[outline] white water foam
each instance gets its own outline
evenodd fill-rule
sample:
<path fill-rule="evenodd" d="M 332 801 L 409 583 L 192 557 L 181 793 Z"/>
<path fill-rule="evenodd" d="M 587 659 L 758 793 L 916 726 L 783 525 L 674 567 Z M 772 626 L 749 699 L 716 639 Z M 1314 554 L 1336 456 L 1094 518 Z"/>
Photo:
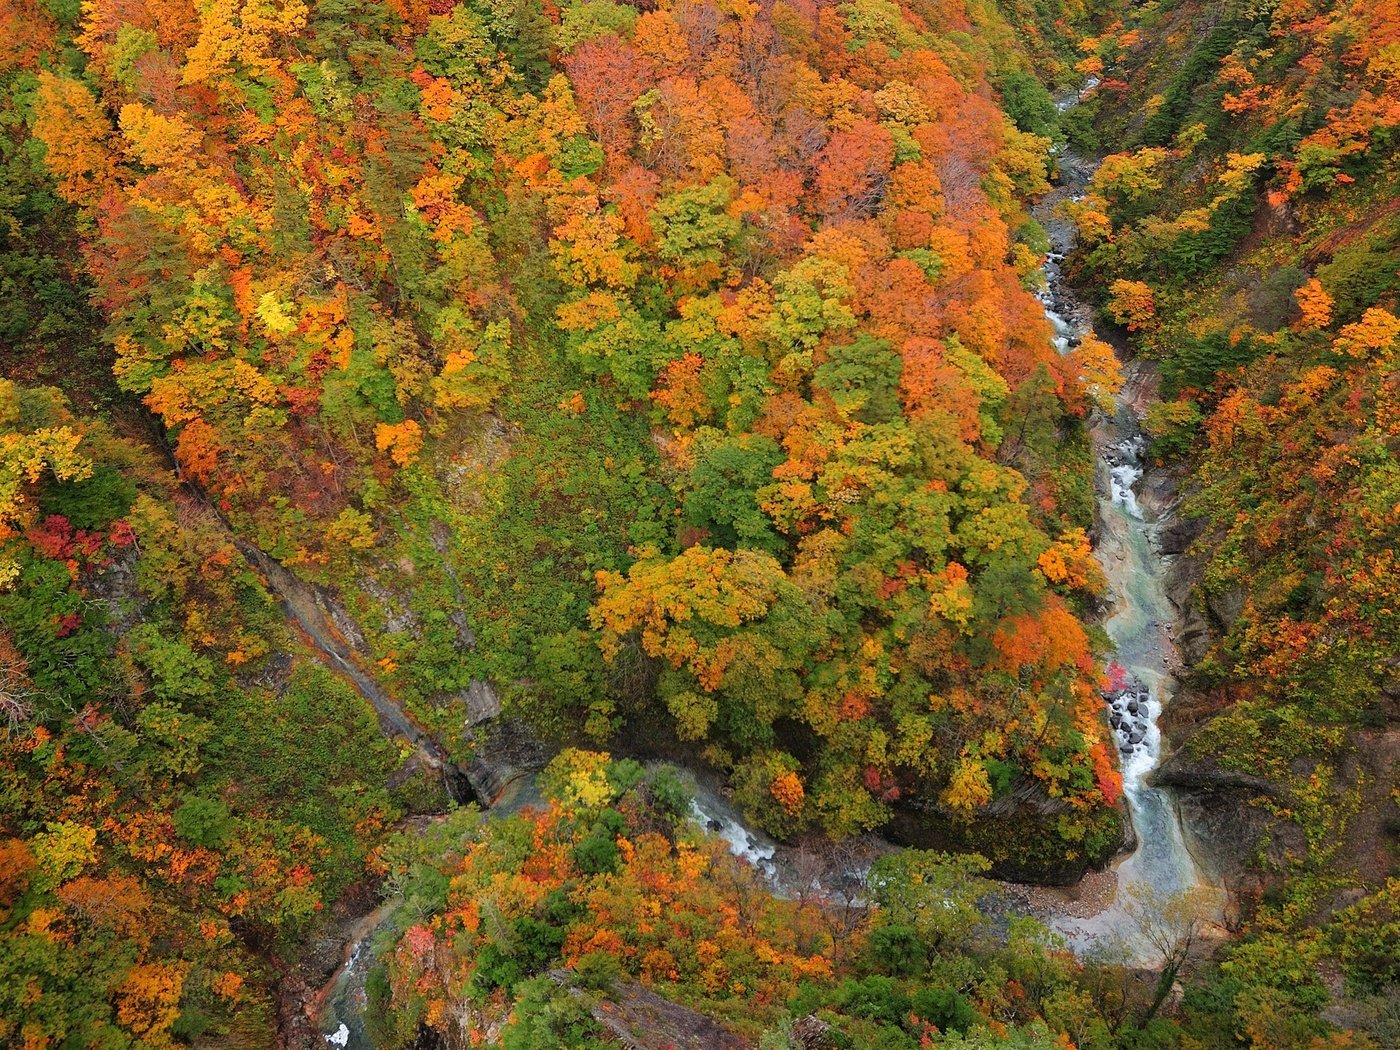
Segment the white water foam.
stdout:
<path fill-rule="evenodd" d="M 1175 614 L 1162 583 L 1164 564 L 1153 540 L 1157 524 L 1139 500 L 1138 487 L 1143 478 L 1147 445 L 1126 395 L 1116 397 L 1114 413 L 1094 423 L 1095 445 L 1107 498 L 1099 501 L 1100 536 L 1095 550 L 1109 583 L 1114 608 L 1104 626 L 1114 646 L 1113 686 L 1104 699 L 1117 744 L 1125 797 L 1137 839 L 1137 849 L 1117 867 L 1117 896 L 1106 910 L 1090 918 L 1059 917 L 1051 923 L 1078 952 L 1110 944 L 1146 963 L 1152 961 L 1150 945 L 1145 944 L 1133 910 L 1145 900 L 1164 902 L 1199 889 L 1202 881 L 1186 846 L 1171 794 L 1148 783 L 1148 776 L 1161 759 L 1162 735 L 1158 722 L 1176 661 L 1170 626 Z M 1079 342 L 1087 329 L 1066 320 L 1087 315 L 1063 284 L 1061 263 L 1073 244 L 1073 228 L 1056 218 L 1049 202 L 1038 207 L 1055 243 L 1044 269 L 1046 284 L 1039 296 L 1053 329 L 1052 342 L 1062 355 Z M 1087 177 L 1085 166 L 1063 165 L 1077 181 Z M 1082 186 L 1075 185 L 1061 196 L 1081 200 Z M 1091 79 L 1083 91 L 1098 85 Z"/>
<path fill-rule="evenodd" d="M 695 797 L 691 803 L 692 815 L 700 825 L 724 840 L 734 856 L 746 861 L 762 872 L 770 882 L 776 880 L 777 872 L 775 858 L 777 851 L 776 843 L 746 827 L 710 801 Z"/>

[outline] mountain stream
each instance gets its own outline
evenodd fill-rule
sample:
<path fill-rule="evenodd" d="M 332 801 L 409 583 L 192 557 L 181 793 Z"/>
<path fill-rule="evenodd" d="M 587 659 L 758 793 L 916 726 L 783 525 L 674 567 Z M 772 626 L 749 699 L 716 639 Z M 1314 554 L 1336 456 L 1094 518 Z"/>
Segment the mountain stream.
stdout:
<path fill-rule="evenodd" d="M 1154 961 L 1138 915 L 1205 887 L 1187 845 L 1171 792 L 1151 785 L 1149 775 L 1161 759 L 1162 737 L 1156 720 L 1171 696 L 1173 674 L 1179 659 L 1172 635 L 1177 614 L 1164 589 L 1165 562 L 1156 540 L 1168 513 L 1139 498 L 1147 445 L 1138 414 L 1149 375 L 1129 364 L 1124 389 L 1116 395 L 1113 414 L 1096 411 L 1090 427 L 1097 465 L 1097 556 L 1107 579 L 1112 609 L 1104 625 L 1115 650 L 1110 672 L 1112 687 L 1105 699 L 1118 745 L 1124 792 L 1136 839 L 1136 850 L 1115 865 L 1116 891 L 1106 907 L 1087 918 L 1057 911 L 1048 921 L 1080 953 L 1102 946 L 1148 966 Z M 1059 213 L 1060 205 L 1083 194 L 1095 165 L 1066 151 L 1059 153 L 1060 183 L 1031 210 L 1050 236 L 1051 248 L 1044 270 L 1046 286 L 1041 295 L 1059 353 L 1070 353 L 1090 327 L 1092 312 L 1068 287 L 1060 267 L 1074 246 L 1074 226 Z M 727 841 L 733 853 L 754 864 L 782 891 L 792 892 L 799 866 L 785 848 L 745 826 L 738 814 L 718 793 L 700 788 L 693 808 L 697 820 Z M 382 908 L 347 951 L 348 962 L 327 987 L 325 1009 L 320 1018 L 328 1045 L 353 1050 L 368 1045 L 363 1034 L 364 976 L 370 965 L 369 934 L 388 911 Z M 307 615 L 296 616 L 319 647 L 344 668 L 371 701 L 380 700 L 377 690 L 309 628 Z M 874 839 L 850 865 L 848 883 L 859 883 L 872 857 L 892 847 Z M 293 605 L 286 580 L 262 565 L 274 587 Z M 391 725 L 422 746 L 417 734 L 389 720 Z M 383 719 L 384 704 L 375 704 Z"/>
<path fill-rule="evenodd" d="M 1149 372 L 1135 362 L 1125 366 L 1125 387 L 1115 396 L 1113 413 L 1095 411 L 1090 427 L 1096 461 L 1097 557 L 1107 580 L 1112 611 L 1103 625 L 1115 649 L 1110 664 L 1111 687 L 1104 700 L 1118 745 L 1124 793 L 1136 838 L 1135 852 L 1116 864 L 1116 892 L 1107 907 L 1091 917 L 1057 916 L 1050 922 L 1078 951 L 1111 946 L 1145 963 L 1153 962 L 1141 916 L 1191 898 L 1208 900 L 1211 895 L 1191 855 L 1171 792 L 1150 783 L 1150 774 L 1162 758 L 1162 736 L 1157 723 L 1164 705 L 1170 701 L 1179 656 L 1172 636 L 1177 613 L 1164 588 L 1166 563 L 1157 539 L 1172 510 L 1140 497 L 1148 444 L 1138 417 L 1152 380 Z M 1062 203 L 1081 197 L 1096 166 L 1066 151 L 1058 155 L 1060 182 L 1032 210 L 1050 237 L 1051 248 L 1044 270 L 1046 286 L 1040 297 L 1052 326 L 1055 346 L 1062 353 L 1069 353 L 1090 329 L 1092 312 L 1067 285 L 1060 267 L 1075 245 L 1075 226 L 1060 213 Z"/>

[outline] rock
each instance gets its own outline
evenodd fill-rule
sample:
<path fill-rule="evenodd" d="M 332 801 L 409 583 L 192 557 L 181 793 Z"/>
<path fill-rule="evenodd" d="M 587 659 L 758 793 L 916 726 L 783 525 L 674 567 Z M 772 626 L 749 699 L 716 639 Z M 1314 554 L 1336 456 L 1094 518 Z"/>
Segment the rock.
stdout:
<path fill-rule="evenodd" d="M 415 638 L 421 635 L 419 618 L 409 609 L 399 602 L 393 594 L 374 577 L 365 575 L 359 581 L 362 590 L 375 599 L 384 615 L 384 630 L 388 633 L 411 633 Z"/>
<path fill-rule="evenodd" d="M 1119 808 L 1076 812 L 1078 819 L 1091 821 L 1095 825 L 1085 839 L 1103 844 L 1094 854 L 1086 853 L 1081 845 L 1064 841 L 1059 832 L 1060 817 L 1073 808 L 1062 799 L 1050 799 L 1037 784 L 1026 779 L 1004 796 L 983 807 L 970 822 L 931 801 L 909 796 L 897 803 L 885 834 L 897 845 L 948 852 L 980 852 L 992 862 L 991 876 L 1009 881 L 1050 885 L 1071 885 L 1079 881 L 1089 868 L 1101 868 L 1120 851 L 1127 819 Z"/>
<path fill-rule="evenodd" d="M 465 720 L 468 727 L 473 727 L 500 715 L 502 708 L 500 699 L 493 685 L 487 681 L 478 679 L 471 682 L 466 690 L 458 694 L 458 698 L 462 703 L 466 712 Z"/>
<path fill-rule="evenodd" d="M 1200 535 L 1204 527 L 1204 520 L 1178 517 L 1174 516 L 1164 523 L 1159 533 L 1158 539 L 1160 552 L 1165 555 L 1180 555 L 1185 553 Z"/>
<path fill-rule="evenodd" d="M 537 774 L 547 763 L 551 753 L 544 743 L 538 740 L 524 723 L 514 719 L 494 717 L 471 726 L 473 749 L 471 758 L 457 767 L 483 807 L 512 809 L 519 805 L 520 796 L 529 792 Z"/>
<path fill-rule="evenodd" d="M 1211 761 L 1194 761 L 1189 757 L 1187 748 L 1179 748 L 1153 771 L 1148 778 L 1151 784 L 1191 792 L 1221 792 L 1236 789 L 1243 789 L 1254 793 L 1274 796 L 1286 793 L 1284 788 L 1262 777 L 1223 768 Z"/>
<path fill-rule="evenodd" d="M 476 643 L 476 636 L 469 623 L 465 613 L 460 609 L 455 609 L 449 615 L 449 619 L 453 624 L 457 634 L 460 648 L 466 651 L 474 650 Z"/>
<path fill-rule="evenodd" d="M 833 1033 L 832 1026 L 814 1015 L 808 1015 L 793 1022 L 790 1031 L 790 1040 L 805 1050 L 828 1050 L 839 1045 Z"/>
<path fill-rule="evenodd" d="M 633 981 L 619 981 L 601 1001 L 585 994 L 574 985 L 574 973 L 565 969 L 548 970 L 548 977 L 586 1005 L 593 1018 L 619 1045 L 630 1050 L 742 1050 L 749 1045 L 711 1018 L 680 1005 Z M 815 1043 L 812 1050 L 818 1050 L 823 1044 Z"/>
<path fill-rule="evenodd" d="M 1205 596 L 1208 611 L 1225 632 L 1238 620 L 1243 610 L 1247 594 L 1243 587 L 1236 587 L 1222 594 Z"/>

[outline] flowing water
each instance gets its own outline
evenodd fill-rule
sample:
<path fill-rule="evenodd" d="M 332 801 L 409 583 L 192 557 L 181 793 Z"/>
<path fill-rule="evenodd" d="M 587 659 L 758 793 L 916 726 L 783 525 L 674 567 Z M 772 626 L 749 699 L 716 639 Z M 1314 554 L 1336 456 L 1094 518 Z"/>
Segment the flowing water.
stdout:
<path fill-rule="evenodd" d="M 1115 398 L 1113 413 L 1096 412 L 1091 427 L 1097 465 L 1098 558 L 1107 579 L 1112 610 L 1104 626 L 1115 650 L 1109 672 L 1112 684 L 1105 700 L 1119 749 L 1124 791 L 1137 841 L 1136 850 L 1116 867 L 1117 893 L 1108 908 L 1091 918 L 1059 917 L 1051 922 L 1078 951 L 1111 943 L 1147 962 L 1151 954 L 1136 914 L 1200 894 L 1203 880 L 1188 850 L 1172 793 L 1149 783 L 1148 776 L 1162 757 L 1162 736 L 1156 720 L 1171 697 L 1174 671 L 1180 661 L 1172 636 L 1177 613 L 1164 589 L 1165 563 L 1157 541 L 1164 520 L 1139 495 L 1147 444 L 1136 411 L 1147 372 L 1130 366 L 1124 388 Z M 1061 203 L 1081 196 L 1095 166 L 1067 152 L 1059 156 L 1060 184 L 1032 210 L 1051 238 L 1051 252 L 1044 269 L 1047 285 L 1042 295 L 1057 350 L 1068 353 L 1089 330 L 1092 313 L 1065 283 L 1060 265 L 1074 246 L 1074 227 L 1058 213 Z"/>

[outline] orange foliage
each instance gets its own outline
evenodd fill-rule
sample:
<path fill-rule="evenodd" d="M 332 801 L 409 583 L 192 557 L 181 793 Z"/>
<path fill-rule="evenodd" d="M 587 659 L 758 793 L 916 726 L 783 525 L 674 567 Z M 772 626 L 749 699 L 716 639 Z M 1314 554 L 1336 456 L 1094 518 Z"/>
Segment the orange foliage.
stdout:
<path fill-rule="evenodd" d="M 774 799 L 790 814 L 795 814 L 801 811 L 806 796 L 801 779 L 794 772 L 788 771 L 777 776 L 771 784 L 769 790 Z"/>
<path fill-rule="evenodd" d="M 1298 327 L 1305 328 L 1322 329 L 1330 325 L 1334 301 L 1323 288 L 1320 281 L 1313 277 L 1295 291 L 1294 295 L 1302 315 Z"/>
<path fill-rule="evenodd" d="M 1059 598 L 1051 597 L 1047 599 L 1045 608 L 1037 614 L 1025 614 L 1009 618 L 994 632 L 993 641 L 998 653 L 998 665 L 1013 675 L 1024 669 L 1032 669 L 1048 676 L 1065 669 L 1077 669 L 1086 673 L 1091 673 L 1093 664 L 1088 638 L 1083 626 Z"/>

